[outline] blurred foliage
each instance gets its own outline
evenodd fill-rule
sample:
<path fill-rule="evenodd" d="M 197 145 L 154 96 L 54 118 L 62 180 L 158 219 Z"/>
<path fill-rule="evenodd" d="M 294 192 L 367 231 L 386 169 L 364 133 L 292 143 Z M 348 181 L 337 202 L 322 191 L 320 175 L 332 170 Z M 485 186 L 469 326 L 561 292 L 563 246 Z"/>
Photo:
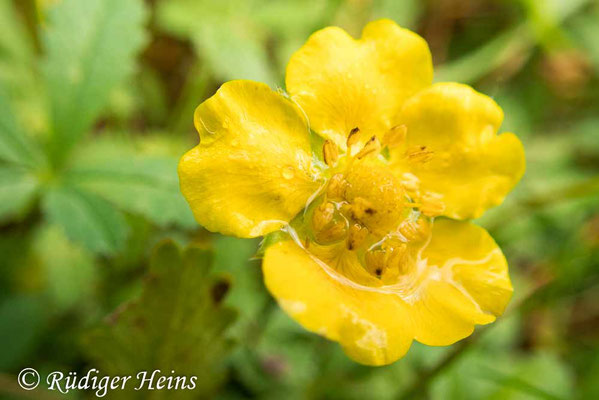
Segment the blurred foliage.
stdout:
<path fill-rule="evenodd" d="M 158 369 L 168 377 L 171 371 L 176 371 L 179 376 L 198 376 L 195 391 L 166 392 L 154 392 L 151 398 L 195 398 L 208 395 L 222 382 L 224 372 L 223 359 L 231 344 L 223 334 L 235 318 L 236 312 L 230 308 L 222 307 L 221 303 L 229 288 L 229 281 L 223 277 L 217 279 L 210 276 L 211 256 L 209 251 L 193 247 L 181 252 L 173 242 L 159 244 L 152 257 L 149 275 L 145 278 L 144 288 L 139 301 L 122 305 L 112 314 L 108 316 L 106 322 L 86 337 L 84 343 L 91 358 L 99 370 L 112 376 L 130 375 L 130 371 L 153 371 Z M 137 391 L 130 385 L 129 390 L 113 393 L 114 397 L 131 398 L 146 398 L 153 392 L 147 391 Z"/>
<path fill-rule="evenodd" d="M 195 392 L 164 392 L 156 394 L 234 399 L 259 398 L 599 399 L 599 22 L 598 0 L 313 0 L 0 0 L 0 344 L 0 396 L 43 395 L 39 390 L 27 393 L 19 389 L 14 378 L 23 367 L 35 367 L 44 375 L 55 370 L 84 372 L 94 367 L 108 374 L 133 374 L 140 370 L 157 368 L 200 377 Z M 516 292 L 507 314 L 469 339 L 446 349 L 414 345 L 406 357 L 393 365 L 371 369 L 351 362 L 336 345 L 303 330 L 276 306 L 261 282 L 258 242 L 213 235 L 198 227 L 178 189 L 177 159 L 198 140 L 192 124 L 193 109 L 229 79 L 256 79 L 284 89 L 285 62 L 315 29 L 337 24 L 356 36 L 367 21 L 387 17 L 420 33 L 429 43 L 436 66 L 435 81 L 463 81 L 494 97 L 506 112 L 502 130 L 516 132 L 526 145 L 528 170 L 523 180 L 503 205 L 476 221 L 489 229 L 507 255 Z M 91 398 L 94 394 L 76 391 L 70 398 Z M 131 398 L 130 393 L 114 391 L 113 396 Z"/>

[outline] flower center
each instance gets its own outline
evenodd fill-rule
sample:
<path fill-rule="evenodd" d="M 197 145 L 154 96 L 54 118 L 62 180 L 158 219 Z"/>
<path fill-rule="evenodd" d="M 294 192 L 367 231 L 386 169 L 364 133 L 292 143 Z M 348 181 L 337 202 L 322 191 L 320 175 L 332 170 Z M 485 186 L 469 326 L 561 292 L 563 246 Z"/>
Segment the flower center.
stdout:
<path fill-rule="evenodd" d="M 346 153 L 340 157 L 337 148 L 327 140 L 323 148 L 324 160 L 328 167 L 327 172 L 330 177 L 326 186 L 308 207 L 299 221 L 292 225 L 310 254 L 347 278 L 361 285 L 374 286 L 392 285 L 398 282 L 415 268 L 417 255 L 430 237 L 431 219 L 422 204 L 414 202 L 412 195 L 414 182 L 406 182 L 396 176 L 391 169 L 387 160 L 381 155 L 381 144 L 375 136 L 358 149 L 352 141 L 357 131 L 353 129 L 348 138 L 348 148 Z M 419 158 L 424 158 L 425 150 L 419 149 Z"/>

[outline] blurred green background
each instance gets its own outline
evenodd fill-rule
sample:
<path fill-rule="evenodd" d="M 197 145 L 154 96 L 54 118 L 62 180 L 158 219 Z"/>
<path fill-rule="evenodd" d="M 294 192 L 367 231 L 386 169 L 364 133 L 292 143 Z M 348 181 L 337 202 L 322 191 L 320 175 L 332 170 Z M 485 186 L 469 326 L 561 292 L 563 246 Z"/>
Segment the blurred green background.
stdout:
<path fill-rule="evenodd" d="M 18 388 L 16 376 L 23 367 L 35 367 L 43 376 L 54 370 L 84 372 L 93 367 L 105 374 L 121 375 L 159 368 L 200 377 L 195 391 L 113 392 L 107 398 L 150 398 L 455 399 L 599 399 L 599 1 L 595 0 L 154 0 L 0 0 L 0 398 L 94 398 L 93 392 L 72 392 L 65 396 L 40 389 L 28 392 Z M 177 158 L 199 141 L 192 125 L 193 110 L 225 81 L 244 77 L 282 88 L 286 62 L 314 30 L 336 24 L 356 36 L 366 22 L 385 16 L 421 34 L 431 46 L 437 81 L 464 81 L 494 98 L 507 114 L 501 131 L 515 131 L 526 145 L 528 170 L 523 180 L 503 205 L 476 221 L 490 230 L 507 256 L 516 293 L 505 316 L 489 327 L 478 327 L 475 336 L 445 349 L 414 344 L 405 358 L 389 366 L 369 369 L 346 358 L 337 345 L 303 330 L 276 306 L 263 286 L 256 253 L 259 242 L 219 236 L 198 228 L 178 189 Z"/>

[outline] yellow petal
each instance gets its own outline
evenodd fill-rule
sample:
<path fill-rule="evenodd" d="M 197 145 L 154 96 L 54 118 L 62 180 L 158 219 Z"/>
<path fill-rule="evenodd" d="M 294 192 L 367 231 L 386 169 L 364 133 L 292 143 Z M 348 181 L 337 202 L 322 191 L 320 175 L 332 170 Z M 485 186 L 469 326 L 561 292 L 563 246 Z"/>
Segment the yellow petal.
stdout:
<path fill-rule="evenodd" d="M 512 287 L 509 279 L 507 263 L 501 251 L 492 238 L 483 228 L 470 223 L 438 218 L 434 224 L 431 240 L 421 256 L 426 262 L 427 271 L 421 287 L 413 296 L 411 300 L 413 307 L 412 315 L 414 319 L 415 339 L 427 345 L 449 345 L 470 335 L 473 331 L 475 324 L 486 324 L 494 321 L 496 316 L 502 314 L 511 297 Z"/>
<path fill-rule="evenodd" d="M 290 102 L 264 84 L 248 81 L 232 81 L 221 86 L 217 93 L 197 108 L 194 117 L 195 125 L 200 135 L 200 144 L 184 155 L 179 164 L 179 174 L 182 193 L 187 200 L 198 222 L 209 230 L 242 237 L 256 237 L 281 228 L 305 206 L 307 200 L 318 188 L 318 183 L 314 181 L 311 171 L 311 156 L 308 129 L 300 110 Z"/>
<path fill-rule="evenodd" d="M 367 278 L 355 280 L 358 266 L 355 262 L 342 268 L 337 265 L 325 265 L 310 252 L 291 241 L 278 242 L 267 249 L 263 263 L 263 269 L 266 286 L 286 312 L 307 329 L 339 342 L 350 357 L 359 362 L 371 365 L 381 365 L 395 361 L 406 353 L 413 338 L 427 345 L 448 345 L 471 334 L 475 324 L 486 324 L 494 321 L 496 316 L 502 313 L 511 296 L 512 288 L 507 272 L 507 263 L 499 248 L 484 229 L 466 222 L 438 219 L 433 226 L 432 238 L 416 259 L 413 268 L 404 268 L 411 273 L 402 277 L 398 283 L 381 286 L 369 285 Z"/>
<path fill-rule="evenodd" d="M 407 307 L 397 296 L 357 289 L 335 279 L 306 252 L 292 241 L 284 241 L 267 248 L 263 264 L 265 284 L 284 310 L 307 329 L 339 342 L 350 357 L 359 362 L 371 365 L 381 365 L 391 363 L 404 355 L 410 346 L 413 336 Z"/>
<path fill-rule="evenodd" d="M 477 218 L 487 209 L 501 203 L 507 194 L 521 178 L 525 169 L 525 158 L 522 144 L 516 136 L 510 133 L 496 135 L 503 118 L 502 110 L 492 99 L 465 85 L 450 83 L 438 83 L 419 93 L 406 103 L 400 115 L 399 122 L 407 127 L 407 142 L 405 148 L 392 150 L 392 161 L 400 172 L 413 174 L 420 180 L 420 194 L 440 199 L 445 205 L 444 215 L 458 219 Z M 424 148 L 426 160 L 418 159 L 419 150 Z"/>
<path fill-rule="evenodd" d="M 407 98 L 431 84 L 433 75 L 431 55 L 426 43 L 419 35 L 399 27 L 391 20 L 379 20 L 370 23 L 364 28 L 361 39 L 355 40 L 343 30 L 337 27 L 328 27 L 313 34 L 304 46 L 293 55 L 287 67 L 286 76 L 287 90 L 308 115 L 312 129 L 344 148 L 348 134 L 357 126 L 365 139 L 377 134 L 383 135 L 394 123 L 394 118 Z"/>

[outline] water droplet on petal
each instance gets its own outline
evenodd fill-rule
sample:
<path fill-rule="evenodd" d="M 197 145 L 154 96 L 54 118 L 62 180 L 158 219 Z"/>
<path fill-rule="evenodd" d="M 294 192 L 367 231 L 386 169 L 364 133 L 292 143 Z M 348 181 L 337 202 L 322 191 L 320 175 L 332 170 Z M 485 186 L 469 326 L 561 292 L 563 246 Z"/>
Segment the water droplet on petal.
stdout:
<path fill-rule="evenodd" d="M 283 169 L 282 174 L 283 178 L 289 180 L 293 178 L 295 174 L 294 168 L 292 166 L 288 166 Z"/>

